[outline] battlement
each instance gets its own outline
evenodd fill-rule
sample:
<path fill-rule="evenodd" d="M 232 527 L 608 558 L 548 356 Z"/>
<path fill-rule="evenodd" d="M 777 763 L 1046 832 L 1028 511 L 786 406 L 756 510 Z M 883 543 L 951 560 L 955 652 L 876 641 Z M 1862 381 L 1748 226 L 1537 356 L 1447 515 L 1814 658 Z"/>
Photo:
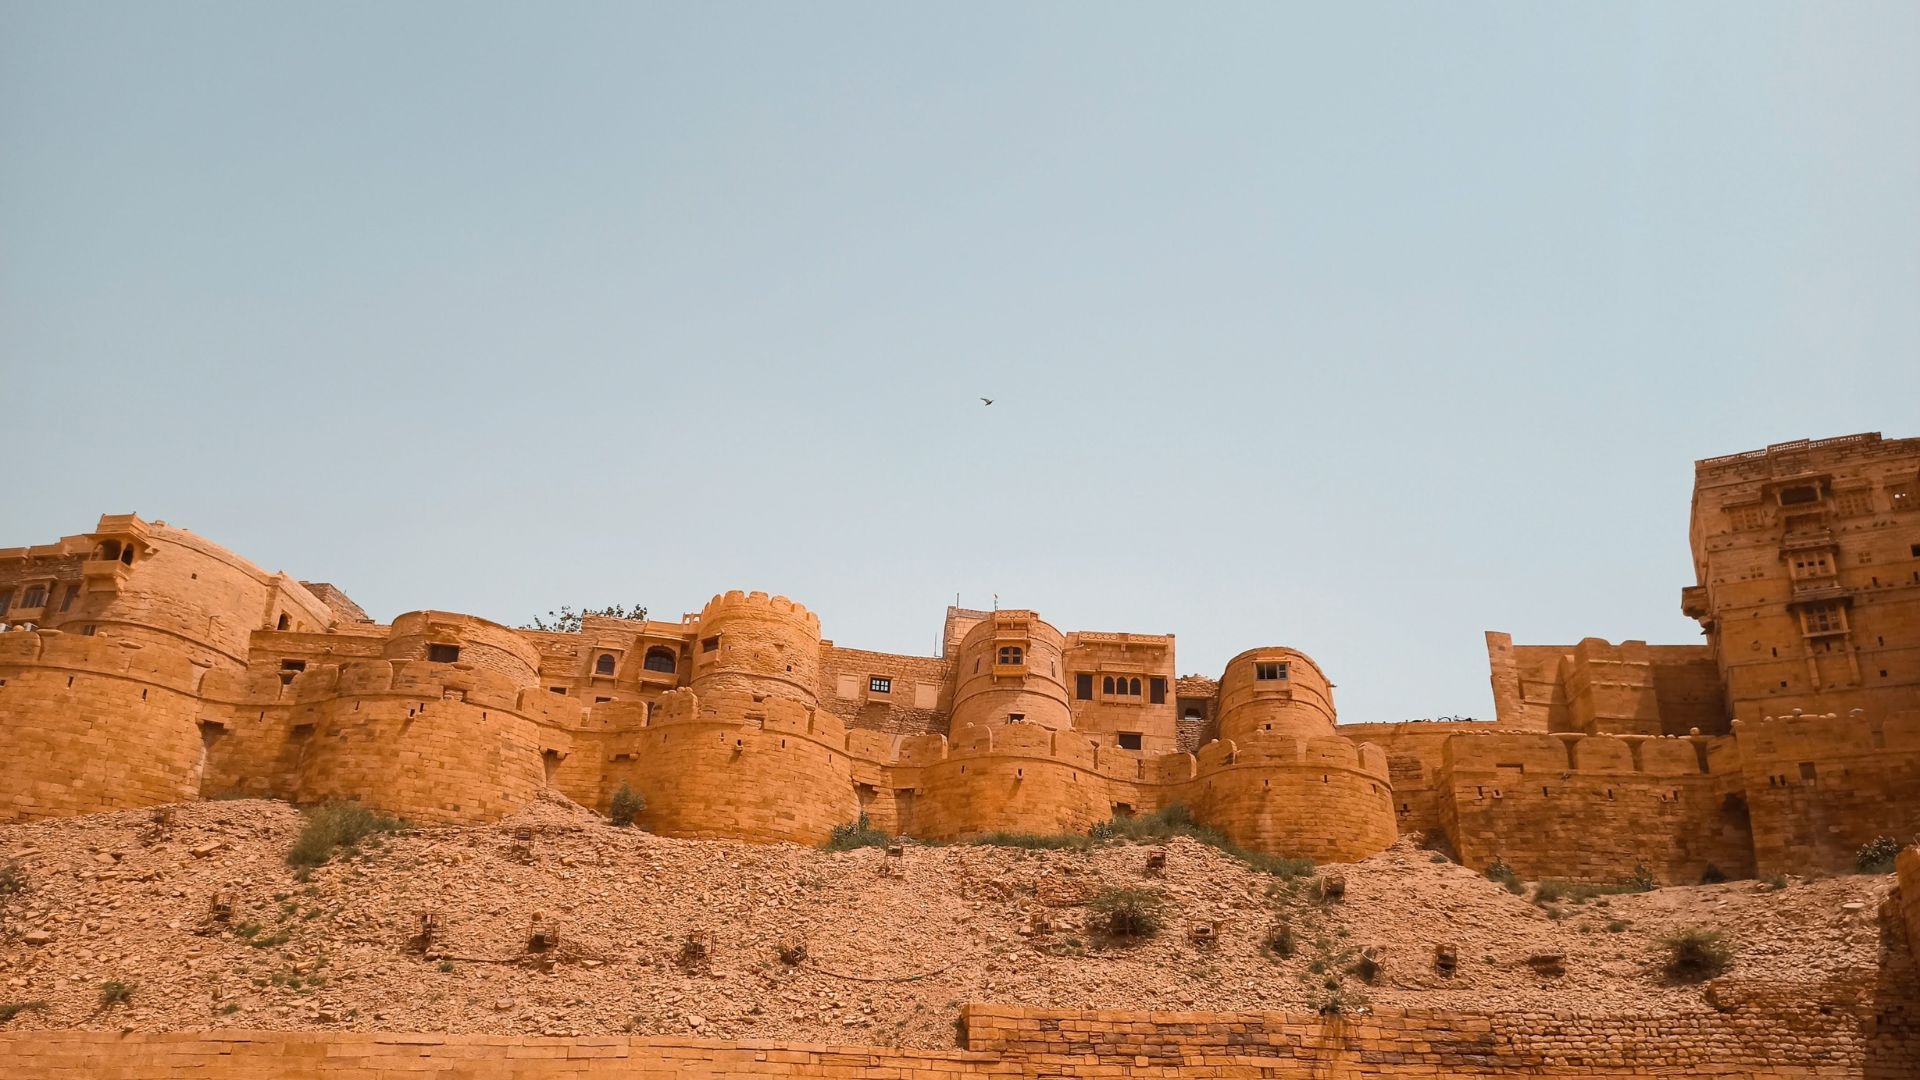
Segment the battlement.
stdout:
<path fill-rule="evenodd" d="M 772 595 L 758 591 L 731 590 L 714 596 L 703 608 L 699 618 L 703 622 L 719 614 L 746 611 L 764 612 L 782 618 L 802 623 L 817 635 L 821 629 L 818 616 L 803 605 L 783 595 Z"/>
<path fill-rule="evenodd" d="M 184 693 L 196 693 L 208 666 L 194 663 L 183 655 L 140 642 L 111 635 L 82 635 L 53 630 L 14 630 L 0 634 L 0 666 L 39 667 L 112 676 L 162 686 Z"/>

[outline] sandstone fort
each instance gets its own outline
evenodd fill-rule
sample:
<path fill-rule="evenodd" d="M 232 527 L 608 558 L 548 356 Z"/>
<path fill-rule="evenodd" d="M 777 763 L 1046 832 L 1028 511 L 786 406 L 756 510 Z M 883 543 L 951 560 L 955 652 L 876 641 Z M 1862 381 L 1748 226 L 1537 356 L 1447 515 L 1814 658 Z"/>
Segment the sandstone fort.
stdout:
<path fill-rule="evenodd" d="M 1688 536 L 1694 572 L 1675 600 L 1702 629 L 1699 643 L 1517 643 L 1497 629 L 1485 633 L 1493 719 L 1341 724 L 1333 682 L 1366 680 L 1368 671 L 1330 672 L 1286 642 L 1252 642 L 1217 673 L 1182 674 L 1174 634 L 1070 629 L 1072 612 L 946 609 L 938 655 L 878 653 L 825 637 L 833 610 L 758 591 L 726 591 L 677 620 L 586 617 L 577 633 L 519 629 L 471 615 L 427 609 L 376 622 L 338 586 L 269 571 L 187 529 L 132 514 L 104 515 L 90 531 L 0 554 L 0 824 L 55 829 L 63 819 L 227 799 L 364 804 L 426 829 L 492 826 L 557 797 L 602 814 L 623 788 L 645 800 L 636 823 L 652 837 L 816 846 L 856 823 L 911 842 L 958 843 L 998 834 L 1068 836 L 1177 808 L 1249 852 L 1336 865 L 1434 850 L 1434 861 L 1536 881 L 1693 886 L 1721 881 L 1763 907 L 1767 880 L 1849 874 L 1865 845 L 1920 837 L 1920 439 L 1866 434 L 1789 442 L 1697 462 Z M 1858 919 L 1881 919 L 1885 951 L 1824 989 L 1729 981 L 1711 1007 L 1660 1020 L 1382 1008 L 1331 1042 L 1321 1019 L 1216 1010 L 1112 1012 L 968 1004 L 961 1048 L 943 1056 L 919 1051 L 608 1039 L 605 1057 L 666 1074 L 960 1077 L 973 1075 L 1628 1076 L 1707 1070 L 1745 1076 L 1920 1076 L 1920 1021 L 1909 981 L 1920 936 L 1920 852 L 1905 853 L 1897 887 Z M 142 1036 L 134 1056 L 249 1076 L 263 1055 L 347 1055 L 369 1072 L 453 1069 L 479 1045 L 523 1049 L 548 1064 L 471 1075 L 564 1075 L 581 1042 L 453 1037 L 400 1053 L 374 1036 L 284 1035 L 231 1045 L 162 1032 Z M 105 1033 L 15 1042 L 20 1076 L 51 1077 L 106 1052 Z M 27 987 L 39 961 L 21 951 L 8 967 Z"/>

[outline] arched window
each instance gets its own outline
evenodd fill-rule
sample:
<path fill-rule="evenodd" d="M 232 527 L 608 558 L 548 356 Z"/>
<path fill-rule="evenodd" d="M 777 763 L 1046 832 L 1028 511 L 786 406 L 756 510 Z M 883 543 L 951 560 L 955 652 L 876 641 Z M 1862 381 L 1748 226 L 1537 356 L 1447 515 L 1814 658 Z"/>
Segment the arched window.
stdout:
<path fill-rule="evenodd" d="M 643 666 L 646 670 L 660 672 L 671 673 L 676 670 L 676 660 L 672 651 L 662 646 L 654 646 L 647 651 L 644 658 Z"/>
<path fill-rule="evenodd" d="M 1023 651 L 1020 647 L 1012 646 L 1001 647 L 998 654 L 998 663 L 1002 665 L 1018 665 L 1023 663 Z"/>
<path fill-rule="evenodd" d="M 1141 685 L 1141 681 L 1137 678 L 1131 679 L 1128 692 L 1130 696 L 1139 696 L 1142 690 Z"/>
<path fill-rule="evenodd" d="M 1115 691 L 1113 677 L 1109 676 L 1103 677 L 1102 689 L 1104 694 L 1113 694 Z"/>
<path fill-rule="evenodd" d="M 131 566 L 134 560 L 134 550 L 132 546 L 128 545 L 123 550 L 120 556 L 121 563 Z"/>
<path fill-rule="evenodd" d="M 614 656 L 604 653 L 599 655 L 595 663 L 595 675 L 610 676 L 615 673 L 616 662 Z"/>
<path fill-rule="evenodd" d="M 279 615 L 276 626 L 276 630 L 283 631 L 288 630 L 290 625 L 290 618 L 288 614 L 283 613 Z"/>

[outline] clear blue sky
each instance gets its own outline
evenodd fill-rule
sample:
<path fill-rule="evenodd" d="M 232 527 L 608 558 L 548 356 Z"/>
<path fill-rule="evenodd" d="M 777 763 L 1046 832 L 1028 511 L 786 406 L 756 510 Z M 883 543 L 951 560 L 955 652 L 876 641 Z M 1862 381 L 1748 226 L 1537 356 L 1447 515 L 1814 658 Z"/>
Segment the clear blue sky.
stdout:
<path fill-rule="evenodd" d="M 187 526 L 271 568 L 340 584 L 379 618 L 433 606 L 515 622 L 560 603 L 640 602 L 670 619 L 733 586 L 785 592 L 816 608 L 840 644 L 930 653 L 945 603 L 1035 607 L 1062 628 L 1176 632 L 1182 670 L 1213 674 L 1241 648 L 1283 642 L 1313 653 L 1336 682 L 1345 721 L 1491 712 L 1481 631 L 1505 628 L 1522 641 L 1699 640 L 1680 612 L 1692 459 L 1804 436 L 1920 430 L 1920 5 L 1900 4 L 523 4 L 34 4 L 0 1 L 0 389 L 7 446 L 0 544 L 44 542 L 125 510 Z"/>

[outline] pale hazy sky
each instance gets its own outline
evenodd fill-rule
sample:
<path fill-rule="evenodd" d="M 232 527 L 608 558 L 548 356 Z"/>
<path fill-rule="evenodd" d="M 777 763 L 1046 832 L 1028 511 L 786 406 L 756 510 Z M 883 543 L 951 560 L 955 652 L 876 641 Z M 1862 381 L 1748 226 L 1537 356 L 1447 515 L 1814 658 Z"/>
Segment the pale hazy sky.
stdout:
<path fill-rule="evenodd" d="M 1213 674 L 1243 647 L 1290 643 L 1322 662 L 1348 722 L 1491 711 L 1481 631 L 1505 628 L 1522 641 L 1700 640 L 1680 611 L 1692 459 L 1804 436 L 1920 432 L 1920 4 L 962 4 L 0 3 L 0 393 L 10 465 L 0 476 L 0 545 L 45 542 L 126 510 L 187 526 L 271 568 L 339 584 L 379 618 L 431 606 L 515 622 L 560 603 L 640 602 L 671 619 L 727 587 L 785 592 L 821 611 L 826 634 L 847 646 L 930 653 L 946 603 L 1034 607 L 1061 628 L 1176 632 L 1181 671 Z"/>

